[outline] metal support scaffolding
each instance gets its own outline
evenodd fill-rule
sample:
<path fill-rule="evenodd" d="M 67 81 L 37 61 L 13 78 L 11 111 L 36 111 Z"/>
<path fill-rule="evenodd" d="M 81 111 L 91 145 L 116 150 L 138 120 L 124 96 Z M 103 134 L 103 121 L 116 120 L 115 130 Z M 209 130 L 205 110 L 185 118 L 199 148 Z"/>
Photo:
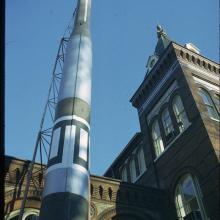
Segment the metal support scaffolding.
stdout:
<path fill-rule="evenodd" d="M 59 90 L 59 86 L 62 74 L 63 66 L 65 55 L 66 46 L 69 39 L 68 37 L 62 37 L 59 46 L 54 66 L 52 74 L 52 78 L 48 93 L 47 100 L 44 109 L 36 142 L 33 156 L 32 160 L 27 170 L 27 175 L 25 187 L 24 194 L 20 211 L 19 218 L 18 220 L 22 220 L 23 215 L 26 201 L 29 189 L 31 182 L 33 183 L 33 187 L 38 191 L 42 191 L 42 181 L 39 181 L 39 178 L 42 179 L 44 178 L 44 174 L 45 168 L 43 168 L 43 164 L 46 164 L 49 158 L 50 144 L 52 136 L 52 128 L 54 120 L 55 113 L 55 109 L 57 102 L 58 94 Z M 41 164 L 40 169 L 33 173 L 33 168 L 36 161 Z"/>
<path fill-rule="evenodd" d="M 32 160 L 27 168 L 26 177 L 26 182 L 19 216 L 18 220 L 22 220 L 23 216 L 28 193 L 30 186 L 34 188 L 37 192 L 42 192 L 43 188 L 43 184 L 44 174 L 46 168 L 43 165 L 47 164 L 49 158 L 50 146 L 52 135 L 52 130 L 54 121 L 56 104 L 57 105 L 59 88 L 62 75 L 64 61 L 65 57 L 65 53 L 68 41 L 72 30 L 72 26 L 75 19 L 76 7 L 67 27 L 64 32 L 63 37 L 61 38 L 55 62 L 52 73 L 52 77 L 47 97 L 46 103 L 44 108 L 36 141 L 33 155 Z M 36 162 L 40 163 L 40 169 L 35 170 L 33 171 L 34 165 Z"/>
<path fill-rule="evenodd" d="M 52 77 L 47 97 L 42 116 L 40 123 L 39 130 L 37 134 L 37 138 L 35 144 L 34 151 L 32 159 L 27 167 L 25 172 L 19 178 L 19 182 L 22 188 L 22 193 L 17 196 L 17 199 L 22 199 L 22 203 L 21 206 L 18 220 L 22 220 L 25 208 L 25 206 L 29 190 L 34 190 L 39 193 L 43 191 L 43 182 L 45 170 L 46 170 L 45 165 L 48 162 L 50 150 L 50 145 L 52 137 L 52 131 L 54 120 L 55 114 L 55 110 L 58 99 L 58 94 L 62 75 L 66 49 L 75 19 L 76 6 L 74 12 L 67 27 L 64 32 L 63 36 L 60 41 L 58 50 L 55 62 L 52 73 Z M 6 220 L 8 219 L 9 213 L 6 212 L 7 215 L 5 217 Z M 36 162 L 39 165 L 34 166 Z M 24 184 L 24 188 L 22 187 Z"/>

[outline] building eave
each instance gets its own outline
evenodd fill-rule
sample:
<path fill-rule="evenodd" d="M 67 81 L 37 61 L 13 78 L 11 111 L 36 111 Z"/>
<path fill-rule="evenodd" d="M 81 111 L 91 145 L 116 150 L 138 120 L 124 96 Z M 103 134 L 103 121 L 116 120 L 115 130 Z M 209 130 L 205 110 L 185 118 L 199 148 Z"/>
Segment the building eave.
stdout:
<path fill-rule="evenodd" d="M 123 157 L 123 156 L 129 149 L 132 143 L 134 143 L 134 142 L 137 138 L 141 137 L 141 132 L 137 132 L 131 139 L 125 147 L 121 152 L 115 159 L 109 167 L 105 172 L 103 175 L 104 177 L 109 171 L 110 173 L 110 171 L 116 164 L 121 157 Z"/>
<path fill-rule="evenodd" d="M 161 62 L 165 57 L 165 55 L 169 53 L 169 52 L 172 47 L 175 49 L 181 49 L 188 52 L 188 53 L 192 54 L 196 57 L 199 57 L 208 61 L 214 64 L 219 66 L 220 65 L 216 62 L 206 57 L 191 50 L 190 50 L 183 46 L 173 41 L 171 41 L 169 45 L 167 47 L 163 52 L 154 66 L 148 74 L 144 79 L 134 94 L 130 100 L 130 101 L 134 107 L 138 108 L 140 106 L 136 103 L 137 101 L 138 96 L 139 98 L 140 93 L 143 89 L 145 85 L 146 85 L 148 81 L 154 74 L 161 64 Z"/>
<path fill-rule="evenodd" d="M 134 107 L 138 107 L 134 104 L 134 102 L 138 95 L 140 91 L 140 89 L 141 91 L 143 87 L 148 79 L 149 78 L 150 78 L 153 73 L 158 66 L 160 62 L 163 58 L 165 53 L 169 50 L 170 50 L 171 45 L 175 42 L 171 41 L 167 47 L 163 52 L 154 66 L 144 79 L 134 94 L 131 98 L 130 101 Z"/>

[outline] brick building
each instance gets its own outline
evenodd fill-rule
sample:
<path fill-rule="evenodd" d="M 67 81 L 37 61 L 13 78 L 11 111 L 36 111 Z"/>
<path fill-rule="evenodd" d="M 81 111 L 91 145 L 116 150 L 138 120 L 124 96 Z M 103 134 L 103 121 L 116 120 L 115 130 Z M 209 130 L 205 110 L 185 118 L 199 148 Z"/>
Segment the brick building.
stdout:
<path fill-rule="evenodd" d="M 219 113 L 220 109 L 219 102 L 219 64 L 201 55 L 198 49 L 192 44 L 180 45 L 170 40 L 162 28 L 158 25 L 157 29 L 158 41 L 153 55 L 149 57 L 147 64 L 147 72 L 143 81 L 131 99 L 132 105 L 137 109 L 141 130 L 135 134 L 105 173 L 103 177 L 91 176 L 90 192 L 91 196 L 90 213 L 91 219 L 98 220 L 145 220 L 149 219 L 156 220 L 170 220 L 174 219 L 185 220 L 193 219 L 198 220 L 216 220 L 220 218 L 219 205 L 219 163 L 220 159 L 219 138 Z M 25 181 L 28 162 L 10 157 L 6 157 L 5 214 L 8 220 L 18 218 L 20 204 L 24 191 Z M 34 170 L 25 211 L 24 220 L 35 219 L 39 211 L 41 194 L 43 185 L 42 167 L 36 163 Z"/>
<path fill-rule="evenodd" d="M 132 105 L 137 109 L 138 113 L 141 131 L 134 136 L 124 150 L 117 158 L 105 174 L 105 176 L 118 178 L 130 182 L 147 186 L 155 187 L 169 191 L 170 201 L 175 203 L 179 219 L 211 219 L 216 220 L 220 218 L 219 213 L 219 162 L 220 158 L 219 139 L 219 65 L 200 54 L 198 48 L 191 44 L 187 44 L 183 46 L 169 40 L 166 34 L 160 26 L 158 26 L 158 41 L 154 54 L 150 56 L 147 65 L 148 71 L 143 81 L 131 99 Z"/>

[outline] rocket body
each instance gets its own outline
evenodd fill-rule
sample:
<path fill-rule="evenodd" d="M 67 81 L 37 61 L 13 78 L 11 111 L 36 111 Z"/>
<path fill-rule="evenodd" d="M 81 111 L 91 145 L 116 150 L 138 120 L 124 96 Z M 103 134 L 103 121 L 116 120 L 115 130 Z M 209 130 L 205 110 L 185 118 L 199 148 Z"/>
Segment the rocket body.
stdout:
<path fill-rule="evenodd" d="M 62 76 L 58 97 L 58 102 L 56 108 L 52 139 L 47 169 L 45 177 L 45 181 L 42 201 L 40 213 L 40 220 L 87 220 L 89 215 L 89 151 L 90 115 L 91 93 L 91 78 L 92 56 L 92 47 L 90 37 L 89 27 L 91 0 L 79 0 L 78 3 L 74 27 L 69 40 L 66 51 Z"/>

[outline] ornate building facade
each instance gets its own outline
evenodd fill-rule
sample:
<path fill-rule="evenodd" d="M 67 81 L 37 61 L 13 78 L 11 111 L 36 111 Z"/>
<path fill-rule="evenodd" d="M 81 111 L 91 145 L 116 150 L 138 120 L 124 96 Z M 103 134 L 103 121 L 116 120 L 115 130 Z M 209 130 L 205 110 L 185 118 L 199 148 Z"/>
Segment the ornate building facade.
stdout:
<path fill-rule="evenodd" d="M 90 220 L 112 220 L 110 219 L 118 220 L 144 220 L 148 219 L 150 220 L 166 218 L 167 219 L 172 219 L 173 210 L 168 201 L 168 196 L 166 190 L 159 190 L 152 187 L 146 187 L 138 185 L 104 177 L 92 176 L 90 178 L 90 196 L 91 200 L 90 205 Z M 5 218 L 9 220 L 17 220 L 19 215 L 21 205 L 24 194 L 27 175 L 27 168 L 30 162 L 7 156 L 6 159 L 5 193 Z M 42 173 L 46 169 L 39 164 L 35 164 L 25 207 L 23 218 L 25 220 L 30 220 L 37 219 L 41 203 L 41 197 L 44 184 Z M 166 211 L 170 209 L 170 213 Z"/>
<path fill-rule="evenodd" d="M 219 163 L 220 159 L 219 138 L 219 115 L 220 111 L 219 98 L 220 94 L 219 89 L 219 65 L 200 54 L 198 48 L 191 44 L 182 46 L 170 40 L 162 28 L 158 25 L 157 29 L 158 41 L 153 55 L 149 57 L 147 64 L 147 72 L 143 81 L 131 99 L 132 105 L 137 109 L 141 130 L 136 133 L 105 173 L 103 177 L 91 176 L 90 195 L 90 216 L 92 220 L 173 220 L 177 219 L 182 220 L 216 220 L 220 218 L 219 207 L 219 196 L 220 192 L 219 177 Z M 14 220 L 18 219 L 19 211 L 24 192 L 27 167 L 30 162 L 11 157 L 6 157 L 5 190 L 5 219 Z M 41 197 L 44 181 L 43 174 L 44 168 L 39 164 L 35 164 L 27 200 L 25 206 L 24 220 L 37 219 L 41 202 Z"/>

